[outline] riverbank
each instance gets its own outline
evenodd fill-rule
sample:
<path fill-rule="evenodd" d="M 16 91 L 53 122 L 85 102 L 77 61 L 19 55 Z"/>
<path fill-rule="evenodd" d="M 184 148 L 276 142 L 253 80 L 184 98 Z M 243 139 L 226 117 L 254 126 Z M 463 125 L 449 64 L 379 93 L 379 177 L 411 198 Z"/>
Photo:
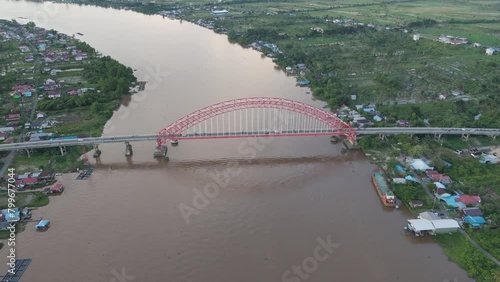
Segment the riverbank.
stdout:
<path fill-rule="evenodd" d="M 426 176 L 413 170 L 407 163 L 414 157 L 425 158 L 430 166 L 442 173 L 453 175 L 453 184 L 447 187 L 445 191 L 449 192 L 470 193 L 481 196 L 482 201 L 479 206 L 483 211 L 488 223 L 480 228 L 473 227 L 465 223 L 462 226 L 464 230 L 460 230 L 460 234 L 446 235 L 438 235 L 433 239 L 442 246 L 450 259 L 465 269 L 470 276 L 480 281 L 498 281 L 500 268 L 497 264 L 499 254 L 496 246 L 500 234 L 497 228 L 497 220 L 499 213 L 497 206 L 498 202 L 496 198 L 490 196 L 499 193 L 498 187 L 481 186 L 496 180 L 500 171 L 498 165 L 482 164 L 476 159 L 471 156 L 459 156 L 451 148 L 441 147 L 440 143 L 430 140 L 420 140 L 414 143 L 407 138 L 390 137 L 390 140 L 383 141 L 375 148 L 366 146 L 371 143 L 366 141 L 362 143 L 371 158 L 388 173 L 388 182 L 396 181 L 405 183 L 390 183 L 396 196 L 402 201 L 416 218 L 423 211 L 439 212 L 447 217 L 463 221 L 460 210 L 436 200 L 434 193 L 438 193 L 435 182 L 429 181 Z M 419 144 L 425 146 L 429 150 L 424 152 L 410 148 Z M 467 169 L 468 180 L 462 173 L 454 174 L 455 170 L 463 171 L 463 169 Z M 482 150 L 497 150 L 497 146 L 482 147 Z M 413 176 L 418 182 L 405 179 L 405 175 Z M 492 174 L 486 173 L 489 169 Z M 478 180 L 482 178 L 483 184 Z M 468 149 L 462 148 L 461 152 Z"/>
<path fill-rule="evenodd" d="M 108 56 L 101 56 L 95 49 L 71 36 L 37 27 L 31 22 L 23 25 L 13 21 L 0 20 L 0 61 L 3 65 L 0 77 L 0 97 L 2 104 L 1 114 L 5 117 L 0 123 L 0 143 L 24 142 L 62 138 L 68 139 L 101 135 L 105 124 L 119 105 L 121 98 L 129 93 L 129 87 L 134 85 L 136 81 L 133 71 Z M 2 173 L 10 167 L 16 171 L 14 178 L 18 189 L 24 188 L 24 181 L 30 181 L 27 185 L 45 183 L 45 179 L 31 176 L 25 180 L 19 177 L 24 174 L 31 175 L 37 174 L 75 171 L 84 167 L 84 160 L 81 156 L 93 148 L 88 146 L 66 148 L 62 156 L 60 148 L 39 149 L 28 152 L 2 152 Z M 49 203 L 47 195 L 41 192 L 16 193 L 15 201 L 18 208 L 43 206 Z M 2 192 L 0 196 L 0 208 L 6 208 L 7 194 Z M 0 186 L 7 187 L 7 178 L 1 178 Z M 145 88 L 142 83 L 139 87 Z"/>
<path fill-rule="evenodd" d="M 13 21 L 1 20 L 0 25 L 0 36 L 4 39 L 0 46 L 0 57 L 4 65 L 0 79 L 0 95 L 3 102 L 2 112 L 6 120 L 0 124 L 2 129 L 0 142 L 6 143 L 11 142 L 46 140 L 54 138 L 77 138 L 101 135 L 105 124 L 119 105 L 121 98 L 129 92 L 129 86 L 134 85 L 136 81 L 133 71 L 107 56 L 101 56 L 94 48 L 72 36 L 37 27 L 31 22 L 23 25 Z M 80 155 L 92 148 L 83 148 L 79 149 L 70 148 L 63 157 L 58 149 L 37 149 L 27 155 L 19 155 L 12 164 L 21 173 L 28 170 L 39 169 L 61 172 L 83 167 Z M 3 168 L 11 161 L 11 157 L 6 157 Z"/>

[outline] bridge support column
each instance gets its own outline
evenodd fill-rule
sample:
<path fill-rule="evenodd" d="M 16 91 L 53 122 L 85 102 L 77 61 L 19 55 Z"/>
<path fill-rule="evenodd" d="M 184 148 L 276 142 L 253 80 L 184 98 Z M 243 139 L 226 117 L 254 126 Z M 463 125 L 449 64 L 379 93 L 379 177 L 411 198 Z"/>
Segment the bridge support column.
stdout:
<path fill-rule="evenodd" d="M 25 149 L 25 150 L 27 154 L 28 158 L 30 158 L 33 153 L 33 149 L 32 148 L 29 148 Z"/>
<path fill-rule="evenodd" d="M 131 144 L 129 142 L 125 142 L 125 147 L 126 145 L 125 152 L 125 156 L 132 156 L 133 154 L 133 152 Z"/>
<path fill-rule="evenodd" d="M 494 140 L 496 140 L 496 135 L 491 135 L 490 137 Z"/>
<path fill-rule="evenodd" d="M 437 141 L 441 141 L 441 138 L 442 134 L 434 134 L 434 139 Z"/>
<path fill-rule="evenodd" d="M 93 149 L 94 147 L 94 152 L 93 157 L 95 158 L 99 158 L 102 152 L 101 151 L 99 148 L 98 144 L 94 144 Z"/>
<path fill-rule="evenodd" d="M 468 141 L 470 135 L 468 134 L 462 134 L 462 137 L 461 138 L 466 141 Z"/>
<path fill-rule="evenodd" d="M 379 134 L 379 139 L 382 141 L 386 140 L 386 138 L 385 134 Z"/>
<path fill-rule="evenodd" d="M 66 146 L 59 146 L 62 157 L 63 156 L 67 153 L 67 151 L 65 147 Z"/>
<path fill-rule="evenodd" d="M 168 149 L 166 145 L 164 146 L 159 147 L 161 148 L 155 148 L 154 155 L 155 158 L 163 158 L 168 159 L 168 157 L 167 155 Z"/>
<path fill-rule="evenodd" d="M 343 143 L 345 147 L 349 150 L 355 150 L 360 148 L 357 146 L 357 142 L 355 140 L 354 143 L 351 139 L 347 138 L 345 139 L 344 139 Z"/>

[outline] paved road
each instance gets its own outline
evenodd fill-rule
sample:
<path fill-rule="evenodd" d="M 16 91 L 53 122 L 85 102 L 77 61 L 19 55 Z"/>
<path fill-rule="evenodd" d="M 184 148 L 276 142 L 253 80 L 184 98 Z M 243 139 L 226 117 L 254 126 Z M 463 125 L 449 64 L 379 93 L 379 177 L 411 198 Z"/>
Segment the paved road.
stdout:
<path fill-rule="evenodd" d="M 110 136 L 102 137 L 96 137 L 65 140 L 53 140 L 6 144 L 0 145 L 0 151 L 6 151 L 15 149 L 42 148 L 65 146 L 84 145 L 88 144 L 90 145 L 106 143 L 116 143 L 146 141 L 156 141 L 158 134 L 147 134 L 145 135 Z M 357 135 L 372 135 L 383 134 L 387 135 L 406 134 L 426 134 L 477 135 L 500 136 L 500 129 L 472 128 L 443 128 L 421 127 L 387 127 L 383 128 L 372 128 L 360 129 L 356 131 Z M 192 133 L 175 136 L 179 140 L 202 139 L 229 138 L 264 137 L 297 136 L 328 135 L 342 135 L 342 131 L 322 130 L 295 130 L 293 131 L 269 132 L 262 131 L 250 132 L 231 132 L 209 133 Z"/>
<path fill-rule="evenodd" d="M 481 252 L 498 266 L 500 266 L 500 260 L 499 260 L 483 248 L 468 235 L 465 230 L 461 229 L 459 229 L 459 231 L 462 235 L 466 237 L 467 240 Z M 426 184 L 422 181 L 420 181 L 420 183 L 424 190 L 431 198 L 435 199 L 435 198 L 434 194 L 430 192 Z M 450 217 L 444 205 L 439 200 L 438 205 L 441 211 L 447 218 L 451 218 Z M 413 171 L 413 176 L 417 179 L 419 179 L 419 176 L 414 172 Z"/>
<path fill-rule="evenodd" d="M 500 136 L 500 129 L 490 128 L 451 128 L 429 127 L 381 127 L 379 128 L 376 127 L 372 128 L 358 129 L 357 131 L 357 135 L 364 135 L 385 134 L 389 135 L 394 134 L 422 134 L 463 135 L 477 135 L 496 136 Z"/>

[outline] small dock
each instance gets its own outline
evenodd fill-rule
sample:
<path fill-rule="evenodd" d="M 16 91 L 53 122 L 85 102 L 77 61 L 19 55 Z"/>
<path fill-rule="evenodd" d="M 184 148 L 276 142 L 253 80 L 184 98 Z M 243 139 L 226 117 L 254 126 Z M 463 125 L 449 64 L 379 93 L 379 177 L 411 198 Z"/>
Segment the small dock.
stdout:
<path fill-rule="evenodd" d="M 76 178 L 76 180 L 84 180 L 88 179 L 91 175 L 94 169 L 93 168 L 90 168 L 86 169 L 82 171 L 81 170 L 79 174 Z"/>
<path fill-rule="evenodd" d="M 23 222 L 39 222 L 44 218 L 40 218 L 38 219 L 24 219 Z"/>
<path fill-rule="evenodd" d="M 30 264 L 32 260 L 33 259 L 16 259 L 15 261 L 14 274 L 8 271 L 2 278 L 0 282 L 16 282 L 20 281 L 21 278 L 24 273 Z"/>

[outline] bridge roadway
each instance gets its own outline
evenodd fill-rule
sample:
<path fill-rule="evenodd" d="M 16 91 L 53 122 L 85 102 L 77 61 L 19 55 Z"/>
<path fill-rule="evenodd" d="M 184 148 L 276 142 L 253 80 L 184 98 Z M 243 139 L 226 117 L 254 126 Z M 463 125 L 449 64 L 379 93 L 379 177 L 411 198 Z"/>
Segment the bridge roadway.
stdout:
<path fill-rule="evenodd" d="M 109 143 L 117 143 L 147 141 L 156 141 L 158 137 L 157 133 L 144 135 L 111 136 L 83 138 L 64 140 L 52 140 L 3 144 L 0 145 L 0 151 L 6 151 L 20 149 L 31 149 L 81 145 L 95 145 Z M 382 127 L 378 128 L 374 128 L 356 129 L 357 135 L 387 135 L 408 134 L 455 135 L 482 135 L 494 137 L 500 135 L 500 129 L 486 128 L 445 128 L 423 127 Z M 294 130 L 292 131 L 277 131 L 235 132 L 213 133 L 193 133 L 185 134 L 176 137 L 179 140 L 208 139 L 229 138 L 260 137 L 306 136 L 337 135 L 342 135 L 342 131 L 322 130 Z"/>

